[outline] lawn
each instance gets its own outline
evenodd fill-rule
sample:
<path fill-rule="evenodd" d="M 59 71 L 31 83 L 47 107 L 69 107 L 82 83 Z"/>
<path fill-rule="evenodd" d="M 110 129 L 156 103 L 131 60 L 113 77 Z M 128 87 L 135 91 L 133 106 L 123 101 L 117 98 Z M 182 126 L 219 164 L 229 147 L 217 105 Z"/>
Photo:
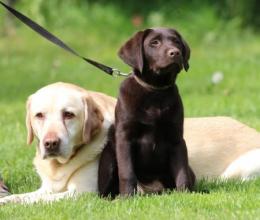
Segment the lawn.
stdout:
<path fill-rule="evenodd" d="M 160 14 L 151 14 L 144 26 L 164 25 L 177 27 L 189 44 L 192 51 L 189 72 L 180 74 L 177 82 L 184 104 L 186 117 L 222 115 L 231 116 L 255 128 L 260 130 L 260 61 L 260 35 L 248 30 L 241 30 L 237 28 L 235 21 L 225 22 L 218 20 L 210 10 L 201 9 L 199 15 L 191 13 L 189 18 L 177 20 L 163 21 Z M 16 23 L 15 33 L 7 35 L 0 34 L 0 108 L 1 112 L 0 121 L 0 171 L 10 189 L 14 194 L 36 190 L 40 183 L 32 164 L 36 142 L 31 146 L 26 146 L 25 107 L 26 98 L 35 91 L 46 84 L 58 81 L 63 81 L 77 84 L 85 88 L 106 93 L 113 96 L 117 95 L 118 87 L 122 78 L 113 78 L 105 74 L 47 42 L 21 24 Z M 196 185 L 197 189 L 207 189 L 210 193 L 185 193 L 169 192 L 162 195 L 140 196 L 112 201 L 101 199 L 94 195 L 85 194 L 74 200 L 65 200 L 50 204 L 35 204 L 30 206 L 16 205 L 8 205 L 0 208 L 0 219 L 174 219 L 260 219 L 260 178 L 249 182 L 231 181 L 227 182 L 213 181 L 201 181 Z M 89 57 L 129 72 L 129 67 L 123 64 L 116 55 L 118 49 L 123 42 L 137 30 L 131 24 L 130 19 L 122 15 L 118 9 L 111 6 L 100 8 L 96 4 L 88 15 L 89 20 L 77 23 L 84 15 L 71 10 L 71 16 L 76 22 L 75 26 L 67 15 L 54 25 L 48 25 L 49 29 L 82 54 Z M 216 85 L 212 83 L 212 74 L 217 71 L 223 72 L 224 79 Z M 187 19 L 191 19 L 195 22 L 191 25 Z M 0 9 L 0 14 L 4 14 L 4 10 Z"/>

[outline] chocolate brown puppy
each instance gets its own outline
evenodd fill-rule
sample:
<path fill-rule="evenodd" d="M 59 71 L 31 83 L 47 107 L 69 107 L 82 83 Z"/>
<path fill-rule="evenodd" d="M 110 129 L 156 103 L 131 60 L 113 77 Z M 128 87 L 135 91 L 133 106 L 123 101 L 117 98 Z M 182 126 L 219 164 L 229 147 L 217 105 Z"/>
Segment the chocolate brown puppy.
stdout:
<path fill-rule="evenodd" d="M 112 195 L 113 197 L 119 193 L 122 195 L 131 195 L 135 193 L 138 185 L 145 191 L 149 186 L 159 182 L 161 187 L 152 187 L 152 191 L 159 191 L 163 189 L 191 190 L 194 185 L 195 180 L 195 176 L 188 163 L 187 149 L 183 135 L 183 122 L 184 118 L 183 105 L 175 82 L 178 74 L 183 68 L 187 71 L 189 67 L 188 61 L 190 56 L 190 50 L 188 45 L 176 30 L 167 28 L 157 28 L 153 29 L 147 29 L 137 33 L 123 45 L 118 54 L 122 60 L 133 68 L 133 73 L 126 79 L 121 84 L 118 100 L 115 111 L 115 125 L 110 128 L 109 136 L 109 140 L 102 154 L 99 169 L 99 191 L 102 196 Z"/>

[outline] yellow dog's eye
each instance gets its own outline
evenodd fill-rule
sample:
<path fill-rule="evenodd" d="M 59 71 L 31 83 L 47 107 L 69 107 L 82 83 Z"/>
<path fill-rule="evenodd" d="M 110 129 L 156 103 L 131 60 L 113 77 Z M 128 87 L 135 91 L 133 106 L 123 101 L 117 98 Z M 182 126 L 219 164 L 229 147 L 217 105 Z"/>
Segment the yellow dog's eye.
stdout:
<path fill-rule="evenodd" d="M 71 112 L 67 111 L 66 111 L 64 112 L 63 113 L 63 118 L 66 119 L 71 119 L 75 117 L 75 114 Z"/>
<path fill-rule="evenodd" d="M 35 117 L 39 119 L 43 119 L 44 118 L 44 114 L 40 112 L 38 113 L 37 114 L 36 112 Z"/>

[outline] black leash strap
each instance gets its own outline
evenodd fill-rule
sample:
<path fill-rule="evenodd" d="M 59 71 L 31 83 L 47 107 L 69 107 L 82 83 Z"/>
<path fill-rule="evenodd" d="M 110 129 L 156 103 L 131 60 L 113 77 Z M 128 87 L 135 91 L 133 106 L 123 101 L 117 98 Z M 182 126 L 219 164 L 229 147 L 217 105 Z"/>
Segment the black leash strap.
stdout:
<path fill-rule="evenodd" d="M 100 69 L 106 73 L 113 76 L 126 76 L 130 74 L 124 73 L 123 73 L 119 70 L 105 65 L 80 55 L 75 51 L 68 46 L 61 40 L 52 34 L 35 22 L 21 13 L 11 7 L 0 1 L 0 4 L 3 6 L 11 13 L 22 22 L 28 26 L 33 30 L 49 41 L 53 43 L 67 51 L 76 56 L 91 64 Z"/>

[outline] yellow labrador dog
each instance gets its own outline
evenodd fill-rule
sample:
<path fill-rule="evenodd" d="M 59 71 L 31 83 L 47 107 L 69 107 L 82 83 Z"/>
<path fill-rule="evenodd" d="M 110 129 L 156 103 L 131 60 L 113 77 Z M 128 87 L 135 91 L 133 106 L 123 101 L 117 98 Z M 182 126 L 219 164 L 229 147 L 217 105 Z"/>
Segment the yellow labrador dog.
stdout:
<path fill-rule="evenodd" d="M 53 201 L 72 196 L 82 192 L 97 192 L 97 177 L 99 157 L 106 141 L 108 128 L 114 121 L 114 109 L 116 100 L 113 98 L 100 93 L 87 91 L 77 86 L 65 83 L 54 83 L 39 90 L 28 98 L 27 107 L 27 113 L 28 143 L 32 143 L 34 135 L 38 140 L 38 144 L 34 164 L 42 182 L 41 188 L 35 192 L 17 195 L 13 195 L 0 199 L 0 205 L 10 202 L 29 203 L 41 201 Z M 184 125 L 184 136 L 187 144 L 190 164 L 198 179 L 205 178 L 237 178 L 246 180 L 260 175 L 260 133 L 242 123 L 228 117 L 207 117 L 203 118 L 186 118 Z"/>
<path fill-rule="evenodd" d="M 184 125 L 184 136 L 188 149 L 189 158 L 190 164 L 197 178 L 197 179 L 206 178 L 220 178 L 224 179 L 235 178 L 246 180 L 259 176 L 260 176 L 260 133 L 254 129 L 240 122 L 229 117 L 207 117 L 203 118 L 186 118 Z"/>
<path fill-rule="evenodd" d="M 42 184 L 39 190 L 30 193 L 13 195 L 0 199 L 0 205 L 8 202 L 31 203 L 41 201 L 54 201 L 66 197 L 70 197 L 77 193 L 86 192 L 97 192 L 97 177 L 99 158 L 101 152 L 106 141 L 108 128 L 114 121 L 114 113 L 115 99 L 106 95 L 100 93 L 87 91 L 74 85 L 65 83 L 55 83 L 42 88 L 28 98 L 26 122 L 28 131 L 28 144 L 32 143 L 34 137 L 38 139 L 38 144 L 34 161 L 35 168 L 41 179 Z"/>

